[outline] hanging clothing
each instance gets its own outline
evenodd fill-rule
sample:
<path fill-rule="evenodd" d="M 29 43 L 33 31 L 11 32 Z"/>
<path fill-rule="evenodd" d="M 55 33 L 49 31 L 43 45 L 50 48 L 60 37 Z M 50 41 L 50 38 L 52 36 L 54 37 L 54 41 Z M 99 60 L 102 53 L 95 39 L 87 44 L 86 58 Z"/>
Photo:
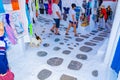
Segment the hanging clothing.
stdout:
<path fill-rule="evenodd" d="M 0 80 L 14 80 L 14 76 L 13 71 L 12 73 L 9 69 L 5 74 L 1 75 L 3 74 L 0 74 Z"/>
<path fill-rule="evenodd" d="M 3 4 L 11 4 L 11 0 L 2 0 L 3 2 Z"/>
<path fill-rule="evenodd" d="M 0 40 L 0 74 L 5 74 L 9 68 L 8 67 L 8 62 L 6 54 L 6 46 L 7 46 L 5 41 L 4 40 Z"/>
<path fill-rule="evenodd" d="M 11 2 L 13 10 L 19 10 L 20 9 L 19 5 L 19 1 L 17 0 L 11 0 Z"/>
<path fill-rule="evenodd" d="M 28 21 L 28 26 L 30 34 L 31 36 L 33 33 L 33 27 L 31 21 L 29 12 L 28 7 L 26 4 L 26 13 Z"/>
<path fill-rule="evenodd" d="M 5 24 L 4 27 L 5 25 L 5 30 L 7 34 L 8 38 L 11 42 L 12 44 L 16 44 L 17 42 L 16 38 L 15 37 L 14 32 L 10 24 L 9 15 L 10 14 L 6 14 L 5 16 L 5 20 L 7 20 L 3 23 Z"/>
<path fill-rule="evenodd" d="M 99 4 L 99 8 L 103 2 L 103 0 L 98 0 Z"/>
<path fill-rule="evenodd" d="M 69 14 L 69 12 L 70 8 L 68 7 L 63 7 L 64 11 L 65 14 Z"/>
<path fill-rule="evenodd" d="M 28 4 L 29 0 L 26 0 L 26 4 Z"/>
<path fill-rule="evenodd" d="M 0 80 L 14 80 L 14 75 L 10 70 L 8 64 L 8 62 L 6 54 L 6 46 L 7 46 L 5 41 L 4 40 L 0 40 Z"/>
<path fill-rule="evenodd" d="M 48 13 L 50 16 L 53 12 L 52 13 L 53 8 L 52 10 L 53 3 L 52 5 L 52 0 L 48 0 Z"/>
<path fill-rule="evenodd" d="M 5 27 L 5 28 L 8 38 L 12 44 L 16 44 L 17 42 L 16 38 L 15 37 L 13 32 L 14 32 L 12 28 L 10 28 L 12 27 L 8 25 L 6 26 Z"/>
<path fill-rule="evenodd" d="M 61 11 L 62 11 L 62 0 L 60 0 L 58 6 L 59 6 Z"/>
<path fill-rule="evenodd" d="M 4 6 L 3 7 L 3 2 L 2 1 L 4 0 L 0 0 L 0 13 L 5 13 Z"/>
<path fill-rule="evenodd" d="M 35 0 L 35 4 L 37 12 L 39 9 L 39 1 L 37 0 Z"/>

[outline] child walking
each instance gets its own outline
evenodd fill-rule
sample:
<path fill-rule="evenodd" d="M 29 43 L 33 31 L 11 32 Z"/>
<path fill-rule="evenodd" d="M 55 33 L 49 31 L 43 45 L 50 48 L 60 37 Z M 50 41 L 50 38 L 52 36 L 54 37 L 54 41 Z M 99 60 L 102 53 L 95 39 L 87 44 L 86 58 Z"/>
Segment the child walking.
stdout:
<path fill-rule="evenodd" d="M 74 36 L 78 36 L 77 32 L 76 31 L 77 22 L 76 17 L 76 12 L 73 10 L 76 8 L 76 4 L 73 3 L 71 6 L 73 8 L 70 9 L 69 16 L 69 25 L 67 29 L 65 34 L 68 35 L 70 35 L 68 33 L 71 27 L 75 28 L 74 29 Z"/>

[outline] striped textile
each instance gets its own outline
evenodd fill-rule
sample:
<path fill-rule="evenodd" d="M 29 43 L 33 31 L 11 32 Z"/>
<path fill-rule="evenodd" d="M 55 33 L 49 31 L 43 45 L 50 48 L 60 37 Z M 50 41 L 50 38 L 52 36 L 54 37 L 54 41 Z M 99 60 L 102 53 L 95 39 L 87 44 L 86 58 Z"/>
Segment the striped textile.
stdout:
<path fill-rule="evenodd" d="M 10 11 L 19 10 L 20 9 L 19 5 L 19 1 L 17 0 L 0 0 L 0 13 L 6 13 L 4 12 Z"/>

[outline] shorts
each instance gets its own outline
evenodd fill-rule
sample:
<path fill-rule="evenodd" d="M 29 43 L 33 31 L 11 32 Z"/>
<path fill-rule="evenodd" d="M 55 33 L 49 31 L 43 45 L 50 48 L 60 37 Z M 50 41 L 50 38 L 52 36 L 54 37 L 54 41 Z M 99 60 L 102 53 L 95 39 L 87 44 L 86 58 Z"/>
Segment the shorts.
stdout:
<path fill-rule="evenodd" d="M 71 24 L 77 24 L 77 22 L 69 21 Z"/>
<path fill-rule="evenodd" d="M 54 19 L 56 26 L 56 28 L 59 28 L 60 24 L 60 19 Z"/>

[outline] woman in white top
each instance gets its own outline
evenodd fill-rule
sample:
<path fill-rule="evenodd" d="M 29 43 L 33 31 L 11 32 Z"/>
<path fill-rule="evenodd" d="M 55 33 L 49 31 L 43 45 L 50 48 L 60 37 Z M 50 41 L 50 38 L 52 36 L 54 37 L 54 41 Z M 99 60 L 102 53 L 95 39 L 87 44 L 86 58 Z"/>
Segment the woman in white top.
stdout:
<path fill-rule="evenodd" d="M 69 35 L 68 32 L 73 25 L 74 28 L 74 35 L 77 36 L 78 36 L 76 30 L 77 21 L 76 18 L 76 13 L 74 9 L 76 8 L 76 4 L 73 3 L 71 6 L 72 7 L 69 12 L 69 25 L 66 31 L 66 35 Z"/>
<path fill-rule="evenodd" d="M 59 0 L 55 0 L 55 1 L 52 5 L 52 15 L 55 22 L 55 23 L 51 29 L 51 30 L 53 33 L 55 29 L 55 34 L 58 35 L 60 35 L 59 31 L 58 30 L 58 29 L 60 25 L 61 16 L 61 12 L 59 6 L 58 7 Z"/>

